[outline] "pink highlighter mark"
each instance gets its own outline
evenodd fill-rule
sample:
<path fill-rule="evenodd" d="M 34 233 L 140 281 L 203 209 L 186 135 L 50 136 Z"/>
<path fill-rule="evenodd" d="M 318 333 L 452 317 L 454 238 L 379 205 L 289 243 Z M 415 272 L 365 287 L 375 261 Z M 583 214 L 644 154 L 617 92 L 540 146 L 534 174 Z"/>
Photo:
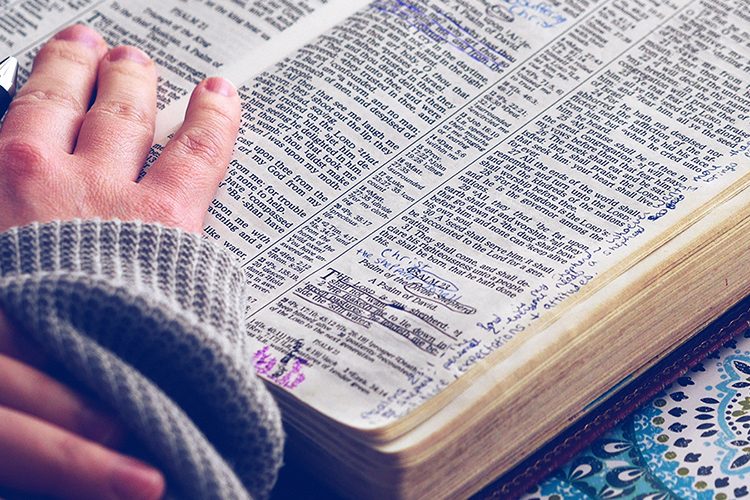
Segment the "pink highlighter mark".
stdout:
<path fill-rule="evenodd" d="M 305 376 L 302 372 L 302 367 L 308 363 L 302 358 L 296 358 L 292 366 L 291 370 L 287 371 L 289 358 L 285 357 L 280 364 L 278 359 L 270 353 L 270 346 L 265 346 L 254 354 L 254 365 L 257 374 L 265 377 L 278 385 L 287 389 L 292 390 L 298 386 L 305 380 Z M 277 368 L 275 372 L 271 373 L 275 368 Z"/>

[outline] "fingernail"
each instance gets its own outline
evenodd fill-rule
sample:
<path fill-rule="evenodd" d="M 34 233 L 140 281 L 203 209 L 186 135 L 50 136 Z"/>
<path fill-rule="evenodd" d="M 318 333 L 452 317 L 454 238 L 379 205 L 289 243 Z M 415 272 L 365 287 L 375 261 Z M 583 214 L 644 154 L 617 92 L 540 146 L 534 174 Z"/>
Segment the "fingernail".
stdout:
<path fill-rule="evenodd" d="M 118 46 L 109 51 L 108 59 L 112 62 L 123 60 L 129 60 L 145 65 L 150 63 L 150 58 L 142 51 L 136 47 L 128 46 Z"/>
<path fill-rule="evenodd" d="M 85 26 L 78 24 L 80 25 L 74 25 L 67 28 L 56 34 L 54 38 L 60 40 L 79 42 L 92 47 L 98 47 L 102 42 L 101 36 L 91 29 Z"/>
<path fill-rule="evenodd" d="M 235 94 L 236 91 L 234 85 L 226 79 L 219 77 L 210 77 L 206 82 L 205 87 L 210 91 L 217 93 L 226 97 L 229 97 Z"/>
<path fill-rule="evenodd" d="M 164 488 L 164 479 L 160 472 L 144 463 L 129 457 L 119 456 L 114 465 L 111 478 L 111 486 L 117 498 L 126 499 L 131 499 L 148 500 L 161 498 Z"/>

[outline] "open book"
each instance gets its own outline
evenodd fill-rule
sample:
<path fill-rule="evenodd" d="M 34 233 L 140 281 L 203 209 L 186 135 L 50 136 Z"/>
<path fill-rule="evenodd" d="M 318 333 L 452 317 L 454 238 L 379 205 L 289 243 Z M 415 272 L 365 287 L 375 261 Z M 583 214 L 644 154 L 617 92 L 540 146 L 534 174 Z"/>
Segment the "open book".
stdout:
<path fill-rule="evenodd" d="M 146 49 L 160 65 L 159 144 L 178 126 L 191 87 L 206 75 L 221 74 L 240 84 L 244 118 L 234 157 L 206 220 L 205 235 L 242 261 L 249 285 L 248 334 L 256 347 L 255 368 L 271 385 L 294 436 L 289 446 L 320 477 L 348 495 L 424 497 L 470 494 L 514 465 L 608 397 L 608 391 L 647 369 L 750 291 L 750 195 L 750 21 L 747 0 L 235 0 L 91 1 L 6 3 L 0 23 L 0 46 L 29 64 L 40 43 L 62 25 L 80 21 L 100 30 L 111 44 L 130 43 Z"/>

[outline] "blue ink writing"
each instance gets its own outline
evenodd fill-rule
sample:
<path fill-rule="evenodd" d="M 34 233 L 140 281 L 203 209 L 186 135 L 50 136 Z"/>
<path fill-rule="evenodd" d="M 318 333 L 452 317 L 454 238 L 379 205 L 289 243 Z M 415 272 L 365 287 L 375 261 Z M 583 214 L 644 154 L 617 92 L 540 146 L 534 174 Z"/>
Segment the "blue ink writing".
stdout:
<path fill-rule="evenodd" d="M 493 46 L 486 40 L 479 40 L 476 34 L 462 25 L 446 13 L 435 7 L 430 11 L 423 7 L 418 6 L 416 2 L 409 2 L 405 0 L 381 0 L 373 3 L 373 7 L 378 10 L 398 17 L 410 26 L 424 34 L 434 41 L 447 44 L 460 51 L 494 71 L 500 72 L 509 67 L 510 63 L 515 62 L 515 58 L 502 49 Z"/>

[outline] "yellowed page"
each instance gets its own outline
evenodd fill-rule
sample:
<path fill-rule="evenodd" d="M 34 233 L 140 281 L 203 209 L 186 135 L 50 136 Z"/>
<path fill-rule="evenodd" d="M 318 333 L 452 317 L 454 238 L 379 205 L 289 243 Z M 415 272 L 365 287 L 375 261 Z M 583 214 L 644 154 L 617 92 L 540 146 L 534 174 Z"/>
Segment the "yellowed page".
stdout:
<path fill-rule="evenodd" d="M 382 0 L 372 4 L 241 88 L 247 112 L 237 153 L 206 224 L 206 233 L 243 261 L 251 291 L 250 334 L 256 347 L 255 367 L 267 379 L 325 415 L 358 429 L 376 429 L 396 422 L 438 394 L 482 360 L 513 342 L 608 272 L 659 244 L 672 230 L 748 172 L 748 36 L 731 28 L 742 25 L 743 3 L 681 0 L 670 2 L 605 1 L 552 3 Z"/>

